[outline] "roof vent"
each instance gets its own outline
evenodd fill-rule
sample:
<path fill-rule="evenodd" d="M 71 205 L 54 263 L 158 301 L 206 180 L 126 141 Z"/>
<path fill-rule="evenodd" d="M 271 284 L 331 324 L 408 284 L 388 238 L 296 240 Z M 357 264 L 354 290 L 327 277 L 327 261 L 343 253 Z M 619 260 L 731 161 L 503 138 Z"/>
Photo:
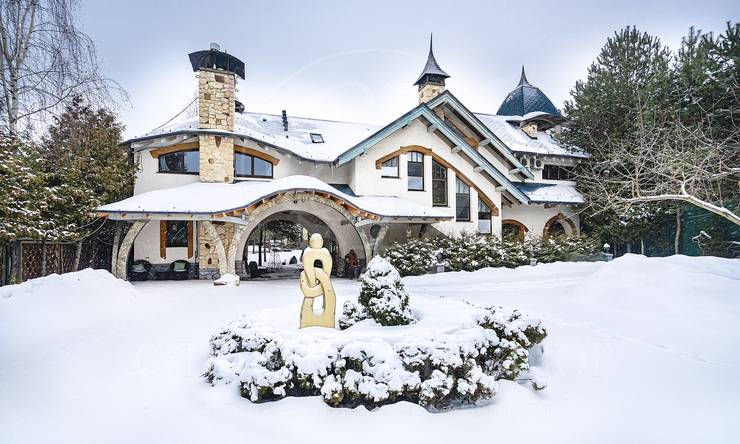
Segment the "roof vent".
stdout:
<path fill-rule="evenodd" d="M 217 43 L 213 42 L 211 43 L 210 44 L 210 48 L 211 50 L 220 51 L 220 45 Z"/>
<path fill-rule="evenodd" d="M 235 112 L 242 114 L 245 110 L 245 106 L 244 105 L 241 101 L 237 100 L 235 100 Z"/>
<path fill-rule="evenodd" d="M 284 131 L 288 132 L 288 121 L 287 114 L 286 110 L 282 110 L 282 122 Z"/>

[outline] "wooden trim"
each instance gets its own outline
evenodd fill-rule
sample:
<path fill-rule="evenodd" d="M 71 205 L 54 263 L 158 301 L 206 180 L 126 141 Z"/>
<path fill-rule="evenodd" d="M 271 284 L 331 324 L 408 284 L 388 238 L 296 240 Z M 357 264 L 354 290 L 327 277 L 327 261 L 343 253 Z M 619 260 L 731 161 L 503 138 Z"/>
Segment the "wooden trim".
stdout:
<path fill-rule="evenodd" d="M 189 258 L 193 257 L 194 249 L 194 225 L 193 221 L 188 221 L 187 224 L 187 240 L 188 244 L 187 248 L 188 254 L 187 252 Z"/>
<path fill-rule="evenodd" d="M 383 163 L 395 157 L 414 151 L 419 152 L 425 155 L 433 155 L 432 150 L 428 148 L 422 146 L 416 145 L 411 145 L 402 147 L 395 151 L 378 159 L 375 164 L 377 169 L 381 169 Z M 400 167 L 400 159 L 399 161 L 399 169 Z"/>
<path fill-rule="evenodd" d="M 429 156 L 444 167 L 455 172 L 456 177 L 460 178 L 463 182 L 471 188 L 475 189 L 480 199 L 490 207 L 492 216 L 499 216 L 499 210 L 492 200 L 486 196 L 478 186 L 466 176 L 444 159 L 435 153 L 429 148 L 417 145 L 403 146 L 400 149 L 382 157 L 376 161 L 376 169 L 380 169 L 383 162 L 399 155 L 414 151 L 423 153 L 425 156 Z M 471 212 L 472 210 L 472 201 L 471 203 Z M 449 204 L 449 196 L 448 198 L 448 206 Z"/>
<path fill-rule="evenodd" d="M 167 230 L 167 220 L 160 220 L 160 256 L 162 259 L 166 259 L 166 252 Z"/>
<path fill-rule="evenodd" d="M 280 160 L 277 158 L 256 150 L 252 148 L 240 145 L 234 144 L 234 152 L 238 152 L 244 154 L 253 156 L 269 162 L 274 166 L 278 164 Z"/>
<path fill-rule="evenodd" d="M 516 220 L 512 219 L 505 219 L 501 221 L 502 225 L 513 225 L 518 227 L 519 228 L 518 233 L 518 237 L 520 241 L 524 241 L 527 232 L 529 231 L 527 227 L 522 223 Z"/>
<path fill-rule="evenodd" d="M 163 155 L 181 151 L 190 151 L 199 149 L 199 142 L 190 142 L 186 143 L 183 143 L 162 147 L 151 150 L 150 153 L 151 156 L 156 159 Z"/>

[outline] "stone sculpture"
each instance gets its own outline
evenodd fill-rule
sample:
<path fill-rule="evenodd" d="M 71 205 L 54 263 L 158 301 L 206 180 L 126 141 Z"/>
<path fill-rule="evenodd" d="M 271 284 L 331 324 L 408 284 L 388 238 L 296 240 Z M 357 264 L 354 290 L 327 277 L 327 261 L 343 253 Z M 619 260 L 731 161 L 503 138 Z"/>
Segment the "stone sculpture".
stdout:
<path fill-rule="evenodd" d="M 300 288 L 304 295 L 300 316 L 300 328 L 315 326 L 335 328 L 336 296 L 330 280 L 330 275 L 332 267 L 332 259 L 328 250 L 323 247 L 323 238 L 319 233 L 313 233 L 309 240 L 309 246 L 304 250 L 302 259 L 303 269 L 300 275 Z M 314 312 L 314 299 L 322 296 L 322 306 L 323 310 L 319 313 Z M 321 261 L 321 267 L 316 267 L 316 260 Z"/>

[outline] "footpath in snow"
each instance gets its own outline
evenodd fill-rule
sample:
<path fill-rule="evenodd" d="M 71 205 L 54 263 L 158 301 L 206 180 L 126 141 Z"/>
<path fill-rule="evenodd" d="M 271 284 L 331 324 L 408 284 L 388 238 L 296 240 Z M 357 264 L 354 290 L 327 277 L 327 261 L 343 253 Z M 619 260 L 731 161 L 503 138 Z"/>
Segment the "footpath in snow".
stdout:
<path fill-rule="evenodd" d="M 275 403 L 252 404 L 230 387 L 210 387 L 201 376 L 209 351 L 208 339 L 215 329 L 241 315 L 294 303 L 297 312 L 302 298 L 296 281 L 242 282 L 241 286 L 216 287 L 205 281 L 125 283 L 102 271 L 89 270 L 33 280 L 20 285 L 0 288 L 0 443 L 99 442 L 319 442 L 324 435 L 351 437 L 352 443 L 481 441 L 570 443 L 679 442 L 733 442 L 737 439 L 736 418 L 740 417 L 740 264 L 737 260 L 683 257 L 651 258 L 629 255 L 609 263 L 555 263 L 515 269 L 495 269 L 404 278 L 413 305 L 413 295 L 440 296 L 501 305 L 541 318 L 548 330 L 538 376 L 547 381 L 547 389 L 539 393 L 513 382 L 502 381 L 494 402 L 486 406 L 433 414 L 413 404 L 398 403 L 375 410 L 330 408 L 317 398 L 289 398 Z M 359 288 L 356 282 L 337 280 L 336 293 L 357 295 Z M 322 429 L 307 437 L 304 431 Z"/>

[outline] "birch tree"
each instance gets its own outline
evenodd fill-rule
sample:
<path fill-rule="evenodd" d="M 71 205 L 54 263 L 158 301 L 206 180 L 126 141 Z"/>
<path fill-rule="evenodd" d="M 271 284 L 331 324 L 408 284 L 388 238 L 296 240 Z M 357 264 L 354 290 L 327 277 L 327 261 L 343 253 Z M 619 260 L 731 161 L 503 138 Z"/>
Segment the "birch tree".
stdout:
<path fill-rule="evenodd" d="M 121 89 L 113 82 L 100 74 L 95 47 L 92 39 L 78 28 L 75 17 L 77 0 L 1 0 L 0 5 L 0 73 L 2 124 L 8 133 L 16 136 L 20 130 L 28 128 L 35 122 L 45 122 L 48 116 L 61 108 L 76 96 L 83 96 L 90 104 L 111 105 L 113 91 L 122 93 Z"/>

